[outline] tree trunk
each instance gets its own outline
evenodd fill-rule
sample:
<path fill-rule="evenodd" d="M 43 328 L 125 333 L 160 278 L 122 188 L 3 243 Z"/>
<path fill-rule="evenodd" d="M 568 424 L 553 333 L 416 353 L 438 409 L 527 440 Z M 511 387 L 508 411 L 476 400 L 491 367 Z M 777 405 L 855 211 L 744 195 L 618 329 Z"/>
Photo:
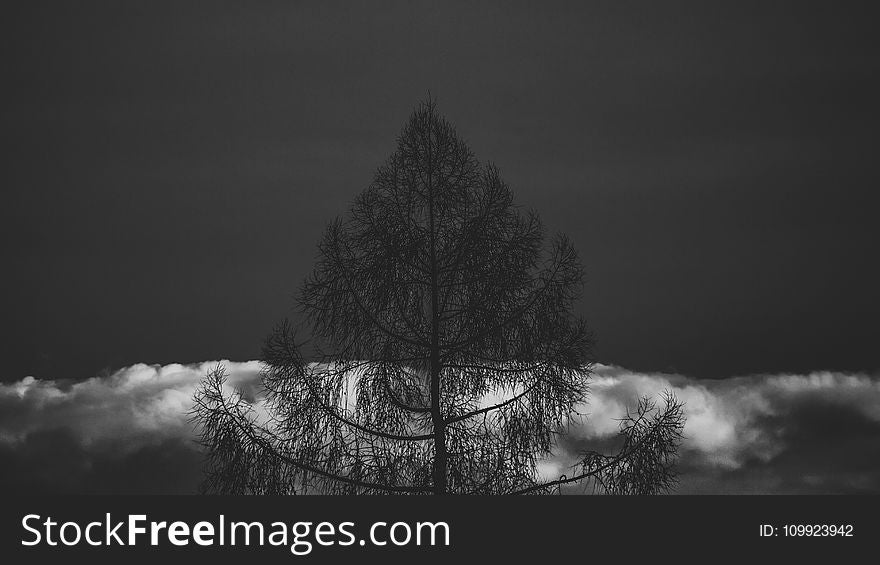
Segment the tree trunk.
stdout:
<path fill-rule="evenodd" d="M 431 372 L 431 411 L 434 430 L 435 456 L 433 464 L 433 474 L 434 494 L 442 495 L 447 493 L 446 477 L 447 463 L 447 455 L 445 443 L 445 426 L 440 408 L 440 374 L 439 359 L 435 360 L 432 353 Z"/>
<path fill-rule="evenodd" d="M 436 253 L 435 225 L 433 199 L 433 159 L 431 143 L 431 127 L 433 123 L 433 106 L 430 106 L 431 115 L 428 121 L 427 136 L 427 184 L 431 283 L 431 331 L 430 378 L 431 411 L 435 449 L 435 456 L 433 464 L 433 480 L 434 494 L 443 495 L 447 494 L 446 474 L 447 468 L 447 454 L 445 442 L 445 425 L 441 408 L 441 392 L 440 381 L 442 369 L 440 357 L 440 348 L 438 267 Z"/>

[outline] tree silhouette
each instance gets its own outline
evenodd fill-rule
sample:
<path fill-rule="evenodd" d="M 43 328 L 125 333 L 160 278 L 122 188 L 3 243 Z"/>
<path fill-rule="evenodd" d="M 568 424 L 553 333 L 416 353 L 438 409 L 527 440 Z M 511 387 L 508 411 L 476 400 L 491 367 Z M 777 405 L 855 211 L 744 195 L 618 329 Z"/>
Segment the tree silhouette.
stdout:
<path fill-rule="evenodd" d="M 574 417 L 576 407 L 586 400 L 591 369 L 591 335 L 584 321 L 570 313 L 582 287 L 583 271 L 574 248 L 563 235 L 547 240 L 538 215 L 515 207 L 510 191 L 493 165 L 482 166 L 429 98 L 414 111 L 397 139 L 397 148 L 347 214 L 330 225 L 320 243 L 318 263 L 300 291 L 299 304 L 312 337 L 298 344 L 293 327 L 284 321 L 267 340 L 263 350 L 265 402 L 258 409 L 228 385 L 222 365 L 209 373 L 196 395 L 194 412 L 207 453 L 206 491 L 229 493 L 365 493 L 504 494 L 549 493 L 568 483 L 582 482 L 608 493 L 653 493 L 669 488 L 674 479 L 671 469 L 683 424 L 682 405 L 669 395 L 660 408 L 646 398 L 621 422 L 622 448 L 614 455 L 585 452 L 570 475 L 542 481 L 536 467 Z"/>

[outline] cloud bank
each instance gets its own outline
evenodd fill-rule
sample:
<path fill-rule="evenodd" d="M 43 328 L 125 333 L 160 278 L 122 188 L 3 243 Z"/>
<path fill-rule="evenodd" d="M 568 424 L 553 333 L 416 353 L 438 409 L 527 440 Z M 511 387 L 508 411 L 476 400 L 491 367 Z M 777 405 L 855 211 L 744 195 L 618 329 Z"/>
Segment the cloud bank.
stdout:
<path fill-rule="evenodd" d="M 679 465 L 678 493 L 880 493 L 880 379 L 877 375 L 818 372 L 802 375 L 756 375 L 720 380 L 698 380 L 679 375 L 634 372 L 607 364 L 596 366 L 589 402 L 578 410 L 587 415 L 562 438 L 555 455 L 541 466 L 545 475 L 563 474 L 581 449 L 613 448 L 619 419 L 640 396 L 658 397 L 666 389 L 685 402 L 687 421 Z M 191 365 L 136 365 L 78 382 L 26 379 L 0 386 L 0 485 L 9 490 L 27 489 L 40 492 L 103 493 L 195 493 L 201 474 L 201 455 L 188 414 L 192 396 L 200 380 L 217 361 Z M 233 386 L 254 390 L 259 386 L 259 362 L 225 362 Z"/>
<path fill-rule="evenodd" d="M 14 491 L 22 488 L 47 493 L 195 493 L 200 480 L 202 456 L 195 441 L 195 432 L 188 415 L 195 387 L 216 361 L 192 365 L 136 365 L 78 382 L 40 380 L 28 377 L 14 383 L 0 385 L 0 485 Z M 231 384 L 245 388 L 258 382 L 259 366 L 257 362 L 236 363 L 222 362 L 227 366 Z"/>
<path fill-rule="evenodd" d="M 617 421 L 638 396 L 658 397 L 664 390 L 671 390 L 684 403 L 687 417 L 679 466 L 680 476 L 678 493 L 880 493 L 880 379 L 877 375 L 818 372 L 807 374 L 754 375 L 720 380 L 698 380 L 679 375 L 634 372 L 618 367 L 601 365 L 596 368 L 585 424 L 574 429 L 561 443 L 556 464 L 561 468 L 580 449 L 609 443 L 617 429 Z"/>

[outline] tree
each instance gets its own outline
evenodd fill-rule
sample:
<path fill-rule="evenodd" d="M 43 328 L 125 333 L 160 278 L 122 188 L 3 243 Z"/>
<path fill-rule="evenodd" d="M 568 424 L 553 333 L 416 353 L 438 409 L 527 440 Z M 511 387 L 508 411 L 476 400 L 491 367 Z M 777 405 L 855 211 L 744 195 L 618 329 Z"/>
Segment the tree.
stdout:
<path fill-rule="evenodd" d="M 617 454 L 584 453 L 572 475 L 546 481 L 537 476 L 537 461 L 548 453 L 587 395 L 591 368 L 591 335 L 583 319 L 572 315 L 572 305 L 581 293 L 583 270 L 571 242 L 561 235 L 548 240 L 538 216 L 515 206 L 509 189 L 493 165 L 482 166 L 430 99 L 415 110 L 397 139 L 397 148 L 346 215 L 329 225 L 319 245 L 319 260 L 301 289 L 298 302 L 311 338 L 299 344 L 292 324 L 284 321 L 267 340 L 263 349 L 265 404 L 262 416 L 239 392 L 229 389 L 221 365 L 208 375 L 195 396 L 195 413 L 209 460 L 205 491 L 231 493 L 365 493 L 504 494 L 549 493 L 565 484 L 582 482 L 609 493 L 654 493 L 668 488 L 673 480 L 672 465 L 683 425 L 682 405 L 669 395 L 661 408 L 644 398 L 621 425 L 622 446 Z"/>

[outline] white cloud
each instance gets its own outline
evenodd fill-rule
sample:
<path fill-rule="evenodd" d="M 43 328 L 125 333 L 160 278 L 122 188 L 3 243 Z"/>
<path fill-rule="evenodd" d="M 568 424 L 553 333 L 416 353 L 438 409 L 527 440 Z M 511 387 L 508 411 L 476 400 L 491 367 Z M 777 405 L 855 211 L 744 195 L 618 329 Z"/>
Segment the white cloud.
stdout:
<path fill-rule="evenodd" d="M 684 430 L 683 448 L 691 452 L 705 464 L 734 469 L 751 459 L 769 461 L 787 447 L 782 428 L 767 424 L 771 421 L 784 422 L 795 407 L 809 401 L 839 405 L 869 420 L 880 422 L 880 379 L 868 375 L 827 372 L 817 372 L 804 375 L 759 375 L 720 380 L 697 380 L 678 375 L 633 372 L 616 366 L 597 365 L 589 403 L 579 409 L 589 415 L 583 426 L 572 431 L 573 435 L 584 439 L 609 437 L 618 430 L 618 421 L 640 396 L 658 397 L 666 390 L 673 392 L 678 399 L 684 401 L 687 420 Z"/>
<path fill-rule="evenodd" d="M 802 375 L 759 375 L 720 380 L 697 380 L 680 375 L 632 372 L 616 366 L 600 365 L 596 367 L 589 402 L 578 409 L 587 416 L 581 425 L 573 426 L 564 445 L 570 450 L 540 464 L 542 477 L 559 476 L 572 460 L 574 447 L 612 438 L 618 430 L 618 420 L 643 394 L 658 399 L 664 390 L 672 391 L 684 403 L 687 420 L 681 457 L 690 469 L 704 473 L 695 479 L 704 491 L 725 487 L 707 477 L 753 469 L 757 461 L 765 489 L 775 489 L 791 478 L 774 472 L 782 455 L 799 449 L 799 455 L 809 466 L 811 447 L 796 430 L 828 419 L 828 414 L 844 414 L 854 419 L 868 435 L 880 427 L 880 379 L 877 375 L 818 372 Z M 86 453 L 103 454 L 110 452 L 120 456 L 171 440 L 194 447 L 194 430 L 188 416 L 195 388 L 217 361 L 190 365 L 133 365 L 110 374 L 77 382 L 39 380 L 30 377 L 0 386 L 0 451 L 10 458 L 25 452 L 30 437 L 61 430 Z M 252 389 L 258 386 L 260 365 L 257 361 L 239 363 L 223 361 L 229 375 L 229 385 Z M 855 462 L 847 480 L 859 489 L 880 487 L 880 478 Z M 803 468 L 798 484 L 821 491 L 830 481 L 827 469 Z M 829 429 L 829 445 L 843 445 L 850 437 L 849 428 Z"/>
<path fill-rule="evenodd" d="M 0 442 L 13 443 L 24 441 L 30 433 L 62 428 L 69 432 L 85 446 L 100 442 L 116 442 L 124 449 L 134 449 L 146 443 L 156 443 L 169 438 L 192 438 L 193 432 L 187 413 L 191 407 L 193 394 L 198 384 L 217 362 L 207 362 L 196 365 L 172 364 L 163 366 L 139 364 L 119 370 L 112 374 L 73 383 L 50 380 L 39 380 L 29 377 L 13 383 L 0 385 L 0 405 L 3 409 L 0 418 Z M 242 385 L 258 380 L 259 362 L 232 363 L 223 361 L 230 375 L 230 384 Z"/>

